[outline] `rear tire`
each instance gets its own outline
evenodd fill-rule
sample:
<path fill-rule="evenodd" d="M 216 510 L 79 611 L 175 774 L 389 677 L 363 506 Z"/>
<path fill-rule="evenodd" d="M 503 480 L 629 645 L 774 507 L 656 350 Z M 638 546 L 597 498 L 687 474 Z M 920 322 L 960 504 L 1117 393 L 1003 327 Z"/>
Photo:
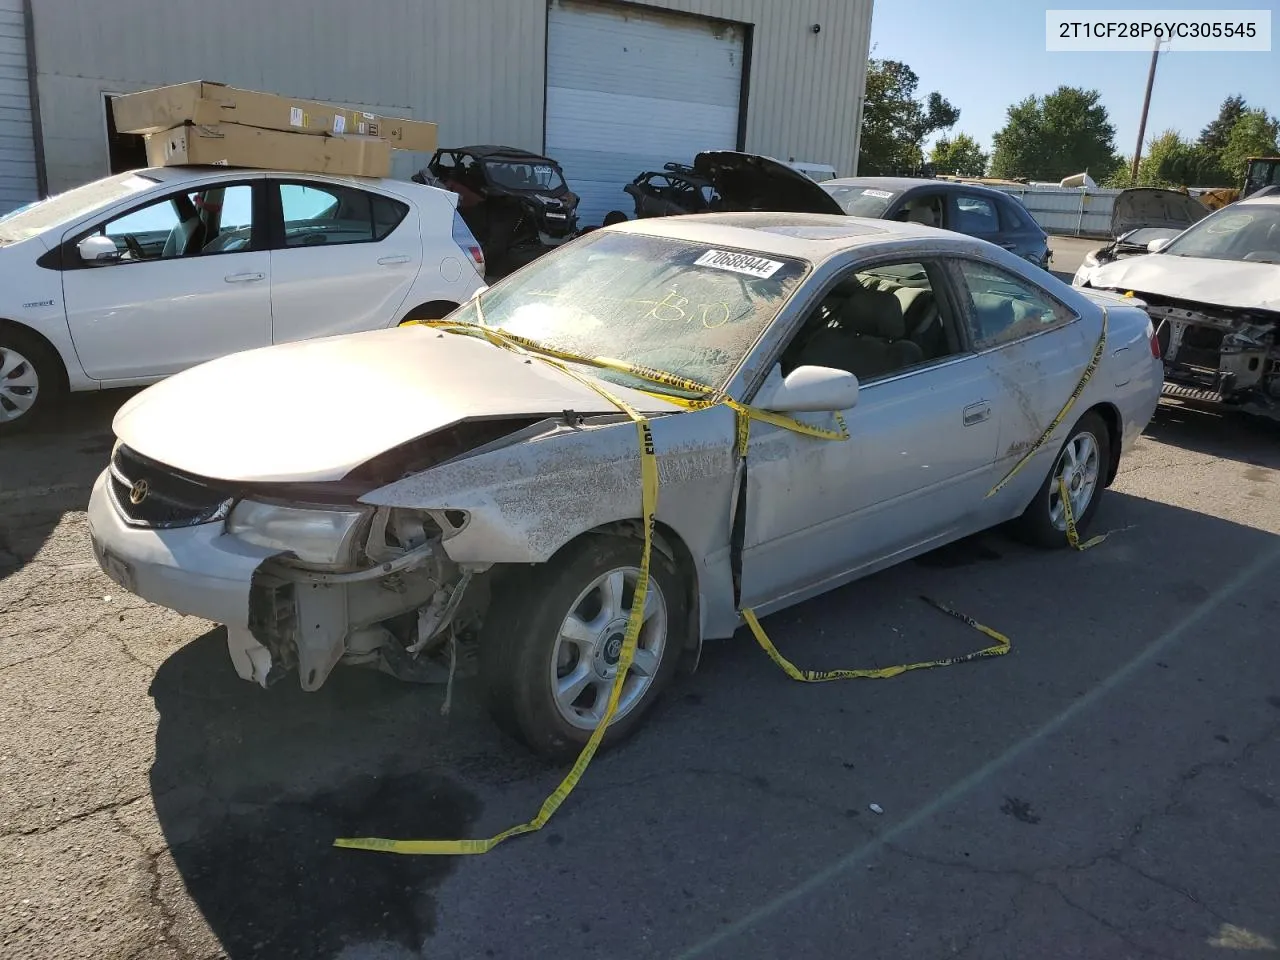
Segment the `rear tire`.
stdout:
<path fill-rule="evenodd" d="M 1057 483 L 1065 468 L 1069 491 L 1074 491 L 1072 498 L 1073 514 L 1078 533 L 1083 539 L 1095 515 L 1103 495 L 1112 439 L 1105 421 L 1096 413 L 1088 412 L 1077 422 L 1060 449 L 1051 469 L 1023 514 L 1011 524 L 1010 530 L 1019 539 L 1031 545 L 1049 549 L 1063 548 L 1069 546 Z"/>
<path fill-rule="evenodd" d="M 611 535 L 593 535 L 568 545 L 549 562 L 520 571 L 507 582 L 504 602 L 492 606 L 480 650 L 481 675 L 494 721 L 503 729 L 549 760 L 567 761 L 577 756 L 597 725 L 611 684 L 643 546 L 637 540 Z M 669 684 L 680 660 L 687 621 L 686 592 L 674 563 L 655 549 L 650 558 L 650 595 L 633 665 L 602 746 L 608 747 L 628 738 Z"/>
<path fill-rule="evenodd" d="M 63 370 L 59 358 L 39 337 L 22 329 L 0 324 L 0 436 L 15 434 L 30 427 L 55 406 L 65 391 Z"/>

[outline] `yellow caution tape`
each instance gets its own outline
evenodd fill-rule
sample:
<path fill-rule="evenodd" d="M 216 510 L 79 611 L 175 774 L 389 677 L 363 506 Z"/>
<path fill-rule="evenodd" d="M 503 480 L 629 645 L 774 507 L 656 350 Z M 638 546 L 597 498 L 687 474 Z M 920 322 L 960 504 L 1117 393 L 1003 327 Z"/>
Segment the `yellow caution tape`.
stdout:
<path fill-rule="evenodd" d="M 793 680 L 810 683 L 849 679 L 888 679 L 910 671 L 949 666 L 1007 654 L 1011 646 L 1010 640 L 1004 635 L 978 622 L 967 616 L 926 597 L 921 597 L 924 601 L 994 640 L 995 644 L 980 650 L 955 657 L 897 665 L 881 668 L 823 670 L 825 671 L 801 670 L 780 654 L 766 634 L 753 611 L 744 608 L 742 615 L 758 643 L 769 657 Z"/>
<path fill-rule="evenodd" d="M 640 450 L 644 536 L 640 571 L 615 678 L 603 717 L 569 771 L 532 819 L 484 839 L 444 840 L 398 840 L 378 838 L 338 838 L 335 847 L 414 855 L 469 855 L 486 853 L 509 838 L 541 830 L 575 789 L 595 755 L 616 712 L 623 685 L 634 658 L 650 576 L 650 559 L 660 483 L 652 434 L 647 417 L 597 382 L 572 370 L 566 363 L 580 363 L 620 372 L 651 382 L 695 393 L 693 399 L 656 395 L 686 409 L 703 409 L 723 402 L 737 413 L 735 445 L 740 456 L 747 456 L 751 420 L 758 420 L 811 437 L 846 441 L 849 436 L 844 418 L 836 412 L 837 431 L 821 428 L 793 418 L 736 402 L 704 384 L 677 375 L 608 358 L 585 357 L 557 350 L 496 328 L 450 321 L 417 321 L 421 324 L 456 333 L 482 337 L 499 347 L 529 353 L 589 387 L 618 408 L 636 424 Z M 802 670 L 783 657 L 770 640 L 751 608 L 739 610 L 761 648 L 791 679 L 807 683 L 860 678 L 891 678 L 909 671 L 948 666 L 1008 654 L 1012 644 L 1006 636 L 939 602 L 923 597 L 926 602 L 994 640 L 994 645 L 961 656 L 871 669 Z M 1017 473 L 1044 443 L 1082 393 L 1097 367 L 1105 345 L 1107 317 L 1104 309 L 1102 332 L 1093 356 L 1073 394 L 1031 450 L 987 496 L 994 494 Z M 1085 550 L 1106 538 L 1104 534 L 1080 545 L 1063 480 L 1058 478 L 1066 514 L 1068 538 L 1076 549 Z"/>
<path fill-rule="evenodd" d="M 1001 490 L 1017 475 L 1048 440 L 1078 400 L 1097 369 L 1103 355 L 1107 338 L 1108 318 L 1107 307 L 1102 307 L 1102 329 L 1092 356 L 1076 386 L 1061 409 L 1033 445 L 1005 476 L 986 494 L 984 499 L 992 496 Z"/>
<path fill-rule="evenodd" d="M 1092 548 L 1105 540 L 1110 535 L 1106 533 L 1095 536 L 1081 544 L 1066 483 L 1063 477 L 1059 476 L 1057 482 L 1060 498 L 1063 505 L 1066 528 L 1066 533 L 1070 546 L 1078 551 L 1082 551 Z"/>

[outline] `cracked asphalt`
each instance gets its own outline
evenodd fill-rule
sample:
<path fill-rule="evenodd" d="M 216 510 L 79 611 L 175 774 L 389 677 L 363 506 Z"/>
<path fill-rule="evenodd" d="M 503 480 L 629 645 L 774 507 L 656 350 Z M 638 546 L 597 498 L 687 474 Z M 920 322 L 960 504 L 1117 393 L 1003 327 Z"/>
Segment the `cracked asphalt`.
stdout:
<path fill-rule="evenodd" d="M 1099 511 L 1098 528 L 1117 532 L 1087 553 L 1032 551 L 988 532 L 766 620 L 777 647 L 801 667 L 876 666 L 972 650 L 982 638 L 917 600 L 926 593 L 1010 635 L 1010 656 L 885 680 L 808 685 L 789 682 L 745 634 L 707 649 L 698 673 L 681 679 L 635 740 L 595 761 L 581 785 L 546 828 L 478 858 L 412 858 L 332 849 L 334 836 L 483 837 L 531 816 L 560 776 L 494 732 L 465 683 L 444 717 L 441 692 L 358 670 L 340 671 L 315 695 L 286 682 L 265 692 L 234 677 L 220 628 L 125 596 L 98 571 L 87 540 L 84 503 L 110 449 L 109 422 L 121 394 L 75 399 L 57 421 L 0 449 L 0 958 L 526 958 L 530 957 L 1203 958 L 1275 954 L 1280 938 L 1280 535 L 1280 429 L 1178 404 L 1164 404 Z"/>

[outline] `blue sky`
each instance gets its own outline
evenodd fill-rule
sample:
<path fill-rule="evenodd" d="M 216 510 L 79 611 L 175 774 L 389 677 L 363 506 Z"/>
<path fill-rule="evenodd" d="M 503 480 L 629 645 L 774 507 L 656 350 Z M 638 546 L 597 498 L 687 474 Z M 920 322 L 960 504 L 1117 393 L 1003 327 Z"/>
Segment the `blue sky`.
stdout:
<path fill-rule="evenodd" d="M 1252 53 L 1180 52 L 1166 48 L 1160 55 L 1146 130 L 1147 141 L 1171 126 L 1193 139 L 1216 114 L 1221 101 L 1230 94 L 1242 94 L 1249 104 L 1280 113 L 1280 0 L 1249 0 L 1152 3 L 1134 0 L 1120 2 L 1030 3 L 1022 0 L 875 0 L 872 31 L 873 57 L 905 61 L 920 77 L 918 97 L 936 89 L 962 112 L 953 132 L 969 132 L 989 151 L 993 134 L 1005 124 L 1007 106 L 1031 94 L 1042 95 L 1063 84 L 1098 90 L 1115 128 L 1117 151 L 1129 157 L 1135 144 L 1150 56 L 1148 52 L 1050 53 L 1045 50 L 1045 10 L 1050 9 L 1270 9 L 1272 13 L 1272 51 Z"/>

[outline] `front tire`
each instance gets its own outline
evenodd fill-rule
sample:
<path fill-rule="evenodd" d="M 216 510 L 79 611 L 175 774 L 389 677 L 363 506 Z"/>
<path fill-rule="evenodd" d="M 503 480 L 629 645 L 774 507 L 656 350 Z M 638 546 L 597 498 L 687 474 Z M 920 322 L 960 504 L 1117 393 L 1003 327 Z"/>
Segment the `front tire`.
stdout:
<path fill-rule="evenodd" d="M 1078 534 L 1084 537 L 1098 509 L 1105 486 L 1106 467 L 1110 462 L 1110 447 L 1112 440 L 1107 426 L 1098 414 L 1089 411 L 1078 421 L 1061 448 L 1052 468 L 1029 505 L 1011 528 L 1018 538 L 1032 545 L 1050 549 L 1066 547 L 1068 543 L 1065 516 L 1058 487 L 1058 477 L 1065 478 Z"/>
<path fill-rule="evenodd" d="M 498 725 L 538 753 L 557 762 L 575 758 L 603 718 L 639 573 L 642 545 L 632 538 L 594 534 L 569 545 L 548 563 L 533 567 L 509 580 L 504 604 L 494 607 L 481 646 L 481 668 L 491 712 Z M 614 745 L 629 736 L 671 681 L 680 658 L 687 615 L 686 592 L 676 567 L 666 556 L 655 550 L 651 553 L 649 589 L 636 654 L 603 745 Z"/>
<path fill-rule="evenodd" d="M 31 426 L 56 403 L 63 391 L 62 372 L 57 356 L 37 337 L 20 329 L 0 325 L 0 436 L 16 433 Z"/>

